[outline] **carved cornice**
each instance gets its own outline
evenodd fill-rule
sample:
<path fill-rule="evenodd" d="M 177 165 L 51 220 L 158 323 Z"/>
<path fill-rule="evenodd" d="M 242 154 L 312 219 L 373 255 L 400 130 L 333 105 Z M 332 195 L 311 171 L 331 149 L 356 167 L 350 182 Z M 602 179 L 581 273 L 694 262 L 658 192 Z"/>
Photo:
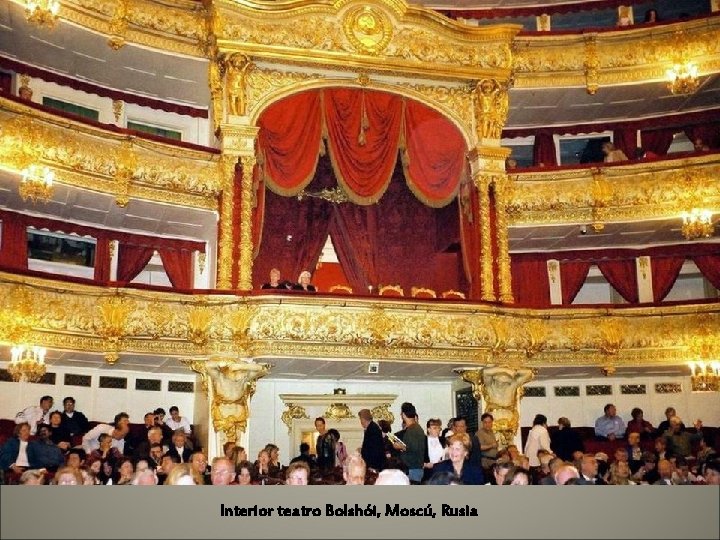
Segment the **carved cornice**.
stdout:
<path fill-rule="evenodd" d="M 477 304 L 440 303 L 420 308 L 412 301 L 309 297 L 195 296 L 127 289 L 113 289 L 0 273 L 0 313 L 3 319 L 14 320 L 17 305 L 32 306 L 32 316 L 18 315 L 34 322 L 28 331 L 31 342 L 53 349 L 118 354 L 128 353 L 199 358 L 212 354 L 229 355 L 241 353 L 247 358 L 294 357 L 380 359 L 482 365 L 492 363 L 534 367 L 564 365 L 656 365 L 684 363 L 706 334 L 717 340 L 720 326 L 720 303 L 646 308 L 588 308 L 541 310 L 516 309 Z M 12 343 L 11 324 L 0 324 L 0 343 Z"/>
<path fill-rule="evenodd" d="M 607 222 L 636 220 L 677 216 L 697 204 L 712 209 L 720 209 L 720 184 L 716 181 L 720 174 L 720 156 L 713 154 L 704 156 L 650 163 L 629 164 L 625 166 L 526 173 L 510 175 L 511 183 L 508 187 L 508 222 L 510 226 L 540 224 L 594 222 L 598 208 L 602 208 L 602 221 Z M 599 191 L 605 192 L 601 200 L 597 199 Z M 605 189 L 598 190 L 599 181 Z"/>
<path fill-rule="evenodd" d="M 696 63 L 701 75 L 720 71 L 720 17 L 711 17 L 652 28 L 624 29 L 620 31 L 591 34 L 583 33 L 568 35 L 534 36 L 521 36 L 516 38 L 514 44 L 514 80 L 516 88 L 578 86 L 586 86 L 591 94 L 604 85 L 663 80 L 676 52 L 675 32 L 682 30 L 689 55 L 688 59 Z"/>
<path fill-rule="evenodd" d="M 38 161 L 54 169 L 57 182 L 115 195 L 120 205 L 130 197 L 205 209 L 216 210 L 220 181 L 217 164 L 219 155 L 111 132 L 34 109 L 0 97 L 0 168 L 19 172 L 29 160 Z"/>

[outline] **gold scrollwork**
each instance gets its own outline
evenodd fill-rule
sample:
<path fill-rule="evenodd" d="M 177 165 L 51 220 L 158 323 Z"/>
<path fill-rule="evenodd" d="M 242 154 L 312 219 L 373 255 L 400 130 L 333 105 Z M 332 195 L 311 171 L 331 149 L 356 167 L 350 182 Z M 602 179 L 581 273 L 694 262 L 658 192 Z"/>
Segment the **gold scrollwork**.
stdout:
<path fill-rule="evenodd" d="M 390 409 L 391 404 L 387 403 L 384 403 L 373 408 L 371 411 L 372 416 L 375 421 L 380 420 L 387 420 L 390 424 L 394 423 L 394 415 Z"/>
<path fill-rule="evenodd" d="M 355 418 L 355 416 L 350 409 L 347 404 L 343 403 L 331 403 L 326 410 L 322 416 L 327 419 L 338 420 L 353 418 Z"/>
<path fill-rule="evenodd" d="M 281 419 L 285 424 L 288 428 L 288 433 L 291 433 L 292 429 L 292 423 L 294 419 L 309 419 L 310 417 L 304 407 L 290 403 L 288 403 L 286 410 L 282 413 Z"/>

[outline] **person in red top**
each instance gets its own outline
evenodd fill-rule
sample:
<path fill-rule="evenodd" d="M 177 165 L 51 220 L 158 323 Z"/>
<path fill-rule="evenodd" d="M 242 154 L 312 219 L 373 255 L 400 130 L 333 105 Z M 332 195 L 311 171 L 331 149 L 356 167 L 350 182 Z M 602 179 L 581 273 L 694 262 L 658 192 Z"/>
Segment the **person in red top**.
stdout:
<path fill-rule="evenodd" d="M 639 433 L 642 440 L 647 440 L 651 439 L 655 430 L 650 422 L 644 420 L 643 416 L 644 414 L 642 409 L 636 407 L 632 409 L 631 414 L 632 420 L 629 421 L 626 428 L 626 436 L 632 433 Z"/>

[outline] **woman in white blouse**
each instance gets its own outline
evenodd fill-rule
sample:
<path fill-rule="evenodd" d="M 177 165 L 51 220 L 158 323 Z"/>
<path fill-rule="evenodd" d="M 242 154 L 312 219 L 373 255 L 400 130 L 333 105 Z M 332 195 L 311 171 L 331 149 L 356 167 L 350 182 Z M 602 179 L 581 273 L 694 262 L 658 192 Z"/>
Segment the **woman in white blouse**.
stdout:
<path fill-rule="evenodd" d="M 538 456 L 538 451 L 542 449 L 551 452 L 550 436 L 547 427 L 547 419 L 545 415 L 537 414 L 534 419 L 533 426 L 528 435 L 524 454 L 528 457 L 530 467 L 540 467 L 540 462 Z"/>
<path fill-rule="evenodd" d="M 424 464 L 425 474 L 428 477 L 432 475 L 432 469 L 435 464 L 447 459 L 447 448 L 443 445 L 444 440 L 441 441 L 440 436 L 442 425 L 441 420 L 432 418 L 427 421 L 426 427 L 428 451 L 428 455 L 429 461 Z"/>

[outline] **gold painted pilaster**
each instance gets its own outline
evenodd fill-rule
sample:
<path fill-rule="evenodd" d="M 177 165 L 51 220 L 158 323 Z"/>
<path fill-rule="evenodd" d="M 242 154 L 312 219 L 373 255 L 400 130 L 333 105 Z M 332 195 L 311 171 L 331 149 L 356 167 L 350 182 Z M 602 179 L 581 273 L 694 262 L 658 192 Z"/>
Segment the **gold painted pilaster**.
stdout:
<path fill-rule="evenodd" d="M 481 299 L 484 301 L 495 301 L 495 295 L 493 273 L 493 262 L 490 223 L 491 218 L 489 193 L 490 177 L 483 175 L 478 175 L 475 180 L 475 184 L 478 191 L 478 195 L 480 216 L 481 238 L 480 263 L 481 277 Z"/>
<path fill-rule="evenodd" d="M 466 369 L 462 368 L 455 370 L 465 381 L 471 383 L 474 397 L 479 401 L 482 397 L 484 405 L 484 411 L 493 415 L 494 421 L 494 428 L 498 433 L 502 442 L 505 446 L 513 444 L 519 427 L 519 402 L 523 395 L 523 386 L 534 378 L 534 370 L 527 368 L 514 368 L 503 366 L 491 366 L 487 367 Z"/>
<path fill-rule="evenodd" d="M 218 254 L 217 287 L 221 289 L 230 289 L 232 285 L 233 251 L 233 223 L 235 218 L 234 213 L 235 169 L 238 157 L 234 155 L 223 155 L 219 163 L 220 173 L 222 180 L 222 195 L 220 207 Z"/>
<path fill-rule="evenodd" d="M 513 298 L 511 278 L 511 264 L 509 252 L 509 248 L 507 215 L 506 211 L 510 180 L 507 175 L 502 175 L 495 178 L 495 209 L 498 268 L 498 281 L 500 301 L 504 303 L 513 303 Z"/>
<path fill-rule="evenodd" d="M 240 242 L 239 279 L 239 288 L 242 290 L 252 290 L 253 245 L 252 215 L 255 202 L 254 170 L 256 163 L 256 158 L 253 156 L 247 156 L 242 158 L 242 186 L 240 216 L 241 223 Z"/>

